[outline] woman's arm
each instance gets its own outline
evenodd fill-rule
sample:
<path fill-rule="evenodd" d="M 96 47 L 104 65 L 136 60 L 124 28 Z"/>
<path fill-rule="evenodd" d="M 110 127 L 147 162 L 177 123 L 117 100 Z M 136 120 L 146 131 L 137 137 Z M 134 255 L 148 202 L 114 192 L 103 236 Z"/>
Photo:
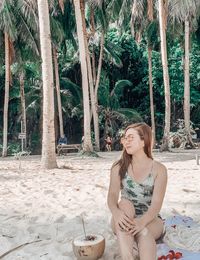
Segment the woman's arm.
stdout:
<path fill-rule="evenodd" d="M 157 166 L 155 170 L 156 170 L 157 174 L 155 178 L 153 194 L 151 204 L 147 212 L 140 218 L 144 225 L 145 226 L 151 222 L 159 213 L 162 206 L 163 201 L 166 189 L 167 181 L 167 171 L 166 167 L 162 164 L 161 163 L 157 163 Z"/>
<path fill-rule="evenodd" d="M 119 166 L 117 165 L 112 168 L 110 178 L 110 183 L 107 201 L 108 205 L 114 219 L 114 222 L 117 227 L 117 228 L 128 231 L 131 227 L 131 223 L 132 223 L 130 219 L 125 213 L 125 212 L 121 210 L 118 206 L 118 202 L 120 190 L 120 178 L 118 172 L 119 174 Z"/>
<path fill-rule="evenodd" d="M 110 177 L 110 182 L 108 194 L 107 199 L 107 203 L 110 210 L 113 215 L 119 208 L 118 207 L 118 202 L 120 190 L 120 178 L 118 173 L 119 169 L 120 168 L 116 165 L 117 166 L 112 167 Z"/>

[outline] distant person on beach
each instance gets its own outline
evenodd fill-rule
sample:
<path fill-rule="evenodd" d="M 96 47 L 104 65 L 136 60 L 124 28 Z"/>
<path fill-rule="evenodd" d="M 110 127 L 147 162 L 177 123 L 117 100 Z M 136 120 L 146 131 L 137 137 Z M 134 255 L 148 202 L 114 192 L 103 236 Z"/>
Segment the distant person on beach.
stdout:
<path fill-rule="evenodd" d="M 150 127 L 144 123 L 131 124 L 126 128 L 123 139 L 121 140 L 124 148 L 121 158 L 113 164 L 110 177 L 110 183 L 108 195 L 108 205 L 112 214 L 112 228 L 117 237 L 121 254 L 123 260 L 134 260 L 136 255 L 139 255 L 140 260 L 156 260 L 156 241 L 163 233 L 163 221 L 159 214 L 163 201 L 165 193 L 167 181 L 167 171 L 164 165 L 154 160 L 152 156 L 152 132 Z M 118 202 L 119 196 L 121 190 L 121 197 Z"/>
<path fill-rule="evenodd" d="M 106 147 L 107 151 L 111 151 L 112 138 L 111 138 L 108 134 L 105 140 L 106 144 Z"/>
<path fill-rule="evenodd" d="M 67 144 L 67 137 L 64 135 L 63 135 L 59 138 L 58 143 L 58 145 L 63 145 Z"/>

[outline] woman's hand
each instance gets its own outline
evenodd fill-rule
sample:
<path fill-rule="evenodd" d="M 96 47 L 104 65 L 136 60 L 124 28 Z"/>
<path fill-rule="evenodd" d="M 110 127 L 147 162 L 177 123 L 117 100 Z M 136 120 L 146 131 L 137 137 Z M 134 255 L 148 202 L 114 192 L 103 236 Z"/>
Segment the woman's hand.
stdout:
<path fill-rule="evenodd" d="M 133 224 L 133 220 L 130 219 L 122 210 L 118 209 L 113 215 L 114 221 L 117 225 L 120 230 L 124 231 L 128 231 L 127 232 L 132 228 Z"/>
<path fill-rule="evenodd" d="M 140 218 L 134 218 L 134 220 L 132 222 L 131 229 L 129 230 L 129 234 L 132 234 L 133 236 L 140 232 L 141 231 L 145 228 L 145 225 L 142 219 Z"/>

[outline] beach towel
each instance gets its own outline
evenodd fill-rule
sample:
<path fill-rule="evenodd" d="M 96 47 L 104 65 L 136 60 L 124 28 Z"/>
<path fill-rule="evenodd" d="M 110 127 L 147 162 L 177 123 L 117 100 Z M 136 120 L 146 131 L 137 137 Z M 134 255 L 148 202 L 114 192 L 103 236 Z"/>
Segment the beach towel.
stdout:
<path fill-rule="evenodd" d="M 157 257 L 165 256 L 169 254 L 170 250 L 172 250 L 176 253 L 180 252 L 183 256 L 179 259 L 186 260 L 200 260 L 200 224 L 196 223 L 192 218 L 184 216 L 179 215 L 175 215 L 177 216 L 170 217 L 165 220 L 165 225 L 166 233 L 163 239 L 163 243 L 157 245 Z"/>

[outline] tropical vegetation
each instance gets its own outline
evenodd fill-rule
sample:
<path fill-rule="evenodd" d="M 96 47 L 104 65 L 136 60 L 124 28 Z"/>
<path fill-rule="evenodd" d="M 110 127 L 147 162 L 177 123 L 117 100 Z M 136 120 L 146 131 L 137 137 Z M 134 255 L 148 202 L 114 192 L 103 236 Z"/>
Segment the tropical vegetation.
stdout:
<path fill-rule="evenodd" d="M 84 135 L 83 152 L 90 152 L 103 149 L 105 136 L 109 133 L 117 143 L 120 131 L 128 124 L 132 122 L 144 121 L 151 125 L 156 143 L 160 144 L 161 150 L 169 150 L 170 131 L 176 131 L 177 120 L 184 119 L 188 145 L 194 146 L 191 136 L 191 121 L 195 129 L 200 127 L 200 2 L 196 0 L 106 0 L 68 0 L 3 0 L 0 5 L 0 151 L 3 157 L 18 151 L 20 147 L 19 133 L 25 133 L 24 149 L 36 154 L 42 154 L 41 165 L 46 168 L 56 167 L 56 144 L 60 136 L 66 135 L 69 143 L 80 143 Z"/>

